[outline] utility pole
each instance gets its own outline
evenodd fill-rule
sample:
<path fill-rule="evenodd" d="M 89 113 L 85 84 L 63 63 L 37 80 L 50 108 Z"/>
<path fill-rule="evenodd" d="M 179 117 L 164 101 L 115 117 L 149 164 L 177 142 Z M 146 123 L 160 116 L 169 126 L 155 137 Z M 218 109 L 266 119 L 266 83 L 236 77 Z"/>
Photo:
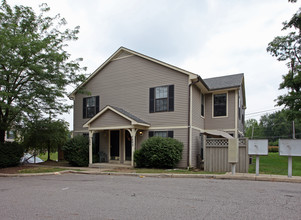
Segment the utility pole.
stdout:
<path fill-rule="evenodd" d="M 297 139 L 295 137 L 295 124 L 293 119 L 292 124 L 292 134 L 293 132 L 292 137 L 293 139 Z"/>

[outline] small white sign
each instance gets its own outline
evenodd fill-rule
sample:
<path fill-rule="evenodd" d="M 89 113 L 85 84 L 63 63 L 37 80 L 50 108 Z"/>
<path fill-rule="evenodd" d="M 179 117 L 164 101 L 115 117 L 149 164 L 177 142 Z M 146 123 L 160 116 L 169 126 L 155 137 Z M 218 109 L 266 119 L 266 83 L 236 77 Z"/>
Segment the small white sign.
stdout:
<path fill-rule="evenodd" d="M 268 140 L 266 139 L 256 139 L 258 140 L 253 139 L 248 141 L 248 154 L 251 155 L 268 155 Z"/>
<path fill-rule="evenodd" d="M 279 139 L 279 155 L 284 156 L 301 156 L 301 140 L 299 139 Z"/>

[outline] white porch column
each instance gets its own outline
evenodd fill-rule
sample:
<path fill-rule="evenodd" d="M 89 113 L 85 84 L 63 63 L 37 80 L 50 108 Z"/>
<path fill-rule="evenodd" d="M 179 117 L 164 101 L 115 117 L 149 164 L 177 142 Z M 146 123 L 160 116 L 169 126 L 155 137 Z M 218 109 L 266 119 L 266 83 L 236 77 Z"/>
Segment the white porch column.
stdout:
<path fill-rule="evenodd" d="M 89 131 L 89 164 L 90 166 L 93 162 L 93 160 L 92 153 L 93 153 L 92 149 L 93 137 L 94 131 Z"/>
<path fill-rule="evenodd" d="M 137 133 L 138 129 L 131 128 L 133 129 L 127 129 L 129 132 L 131 136 L 132 141 L 131 142 L 131 165 L 133 168 L 134 164 L 134 154 L 136 143 L 135 144 L 136 140 L 136 131 Z"/>

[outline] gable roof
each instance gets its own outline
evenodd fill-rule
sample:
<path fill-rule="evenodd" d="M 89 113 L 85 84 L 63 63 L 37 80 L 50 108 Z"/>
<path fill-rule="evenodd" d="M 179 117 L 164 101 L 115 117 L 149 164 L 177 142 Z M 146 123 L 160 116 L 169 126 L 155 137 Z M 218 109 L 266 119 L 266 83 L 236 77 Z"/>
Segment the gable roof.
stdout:
<path fill-rule="evenodd" d="M 92 118 L 87 121 L 83 126 L 84 127 L 89 127 L 90 124 L 98 118 L 104 113 L 109 110 L 113 111 L 114 112 L 124 118 L 130 121 L 132 125 L 139 125 L 147 127 L 151 126 L 150 125 L 150 124 L 137 117 L 126 111 L 120 108 L 113 106 L 107 105 L 98 113 Z"/>
<path fill-rule="evenodd" d="M 240 87 L 243 81 L 244 75 L 243 73 L 239 73 L 241 74 L 228 75 L 226 76 L 216 77 L 204 79 L 204 81 L 208 86 L 210 90 L 215 90 L 231 88 Z"/>
<path fill-rule="evenodd" d="M 73 98 L 77 91 L 86 84 L 102 69 L 109 63 L 113 60 L 117 58 L 121 54 L 126 54 L 127 56 L 134 55 L 145 59 L 161 65 L 187 75 L 193 79 L 195 79 L 199 77 L 201 77 L 196 74 L 180 68 L 164 62 L 156 59 L 137 52 L 124 47 L 121 47 L 114 53 L 100 66 L 80 85 L 67 97 L 72 98 Z"/>

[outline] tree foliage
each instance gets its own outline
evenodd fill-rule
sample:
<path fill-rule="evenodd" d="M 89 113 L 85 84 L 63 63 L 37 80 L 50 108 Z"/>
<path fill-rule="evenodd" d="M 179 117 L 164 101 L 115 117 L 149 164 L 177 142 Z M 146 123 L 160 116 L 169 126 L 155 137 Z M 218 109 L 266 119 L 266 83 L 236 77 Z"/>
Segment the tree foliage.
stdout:
<path fill-rule="evenodd" d="M 287 115 L 290 120 L 296 119 L 297 118 L 301 119 L 301 7 L 293 16 L 290 20 L 283 23 L 283 30 L 290 30 L 291 32 L 284 36 L 277 36 L 273 41 L 268 44 L 267 51 L 273 56 L 277 57 L 278 61 L 286 61 L 287 66 L 289 70 L 287 74 L 283 75 L 283 82 L 280 84 L 279 89 L 287 89 L 287 93 L 283 95 L 278 96 L 277 101 L 277 105 L 281 106 L 284 105 L 284 107 L 287 111 Z"/>
<path fill-rule="evenodd" d="M 292 122 L 287 119 L 286 115 L 287 115 L 286 111 L 278 111 L 271 114 L 266 114 L 260 117 L 259 124 L 255 119 L 251 119 L 247 120 L 246 125 L 246 131 L 245 136 L 251 138 L 252 136 L 252 129 L 253 131 L 253 137 L 254 139 L 258 138 L 262 138 L 270 140 L 269 141 L 270 145 L 278 145 L 278 141 L 279 139 L 283 139 L 292 138 L 292 132 L 293 134 L 292 126 Z M 295 120 L 295 133 L 296 138 L 301 138 L 301 120 Z"/>
<path fill-rule="evenodd" d="M 43 153 L 48 152 L 48 161 L 50 158 L 50 152 L 55 152 L 67 142 L 69 136 L 68 125 L 65 121 L 61 120 L 42 119 L 40 120 L 36 120 L 28 122 L 25 127 L 22 135 L 24 139 L 24 145 L 27 150 L 31 150 L 37 153 Z"/>
<path fill-rule="evenodd" d="M 88 166 L 89 162 L 89 140 L 87 136 L 79 135 L 76 136 L 68 141 L 63 147 L 64 155 L 64 157 L 71 165 L 76 166 Z"/>
<path fill-rule="evenodd" d="M 16 142 L 9 142 L 1 143 L 0 141 L 0 168 L 15 166 L 19 165 L 20 163 L 20 161 L 24 154 L 24 150 L 23 145 L 20 144 Z"/>
<path fill-rule="evenodd" d="M 84 80 L 84 74 L 76 74 L 85 68 L 80 67 L 79 63 L 80 59 L 74 60 L 70 60 L 70 55 L 65 49 L 68 41 L 76 40 L 79 32 L 79 26 L 72 29 L 64 29 L 63 27 L 66 23 L 65 19 L 60 18 L 60 14 L 53 17 L 47 16 L 47 12 L 51 9 L 45 4 L 40 5 L 41 13 L 37 15 L 32 8 L 23 6 L 16 6 L 12 8 L 3 0 L 0 6 L 0 142 L 4 142 L 4 132 L 17 124 L 25 118 L 30 118 L 45 113 L 53 115 L 59 113 L 66 112 L 71 106 L 67 105 L 65 98 L 67 85 L 76 85 Z"/>

